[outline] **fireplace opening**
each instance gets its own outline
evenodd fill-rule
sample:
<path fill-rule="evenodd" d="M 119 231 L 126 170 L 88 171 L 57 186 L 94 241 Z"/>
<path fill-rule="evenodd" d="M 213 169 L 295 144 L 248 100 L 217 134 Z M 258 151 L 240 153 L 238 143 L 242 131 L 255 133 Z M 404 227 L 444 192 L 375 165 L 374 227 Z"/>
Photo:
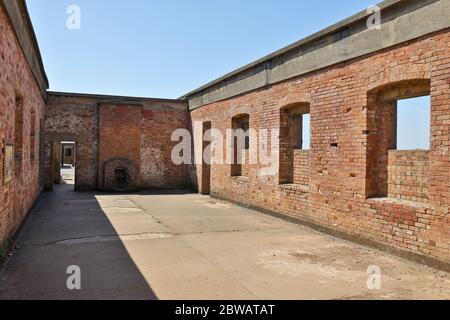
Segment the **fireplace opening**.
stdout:
<path fill-rule="evenodd" d="M 123 191 L 127 190 L 128 184 L 128 174 L 126 169 L 124 168 L 119 168 L 115 170 L 115 180 L 116 190 L 119 191 Z"/>
<path fill-rule="evenodd" d="M 114 158 L 107 161 L 104 165 L 104 170 L 103 183 L 102 190 L 112 192 L 117 192 L 132 191 L 137 189 L 139 185 L 139 178 L 137 174 L 137 169 L 133 162 L 125 158 Z"/>

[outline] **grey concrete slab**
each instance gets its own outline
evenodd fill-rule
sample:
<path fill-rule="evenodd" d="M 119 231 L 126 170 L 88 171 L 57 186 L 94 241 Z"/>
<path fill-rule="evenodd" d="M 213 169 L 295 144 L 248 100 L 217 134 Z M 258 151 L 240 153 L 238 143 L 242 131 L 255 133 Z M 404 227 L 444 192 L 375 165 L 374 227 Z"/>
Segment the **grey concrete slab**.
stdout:
<path fill-rule="evenodd" d="M 0 299 L 450 299 L 450 275 L 382 252 L 328 236 L 301 226 L 228 203 L 185 192 L 174 194 L 156 193 L 126 194 L 74 193 L 71 185 L 62 185 L 43 196 L 18 238 L 16 247 L 0 271 Z M 69 291 L 66 285 L 66 268 L 72 264 L 81 267 L 81 291 Z M 378 266 L 381 271 L 381 290 L 368 290 L 368 266 Z"/>

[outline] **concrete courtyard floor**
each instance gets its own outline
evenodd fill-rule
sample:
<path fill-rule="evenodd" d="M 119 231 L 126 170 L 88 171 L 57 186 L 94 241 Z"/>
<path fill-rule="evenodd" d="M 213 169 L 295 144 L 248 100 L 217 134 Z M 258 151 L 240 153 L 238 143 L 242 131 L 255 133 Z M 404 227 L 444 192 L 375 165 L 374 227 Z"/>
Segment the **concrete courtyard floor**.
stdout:
<path fill-rule="evenodd" d="M 110 195 L 95 193 L 74 193 L 70 184 L 57 186 L 54 192 L 43 195 L 18 237 L 15 248 L 3 265 L 0 275 L 0 299 L 401 299 L 450 299 L 450 275 L 375 250 L 325 235 L 295 224 L 204 196 L 180 192 L 176 194 L 152 193 Z M 66 288 L 67 268 L 73 265 L 81 267 L 81 291 L 71 291 Z M 372 265 L 379 266 L 382 274 L 382 290 L 368 290 L 367 285 L 367 268 Z"/>

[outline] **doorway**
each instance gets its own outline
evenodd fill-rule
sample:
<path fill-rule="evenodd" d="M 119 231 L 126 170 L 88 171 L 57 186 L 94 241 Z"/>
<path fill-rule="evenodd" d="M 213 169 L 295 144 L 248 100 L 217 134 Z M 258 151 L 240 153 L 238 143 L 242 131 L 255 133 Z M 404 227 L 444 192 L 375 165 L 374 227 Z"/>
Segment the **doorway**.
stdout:
<path fill-rule="evenodd" d="M 203 154 L 202 163 L 202 170 L 201 189 L 201 193 L 205 195 L 210 195 L 211 189 L 211 149 L 209 148 L 211 144 L 211 129 L 212 127 L 211 122 L 204 122 L 203 125 L 203 135 L 202 156 Z"/>
<path fill-rule="evenodd" d="M 61 141 L 56 147 L 58 159 L 57 164 L 59 168 L 59 177 L 57 177 L 60 183 L 60 184 L 71 185 L 75 186 L 75 169 L 76 165 L 75 150 L 75 142 L 71 141 Z"/>

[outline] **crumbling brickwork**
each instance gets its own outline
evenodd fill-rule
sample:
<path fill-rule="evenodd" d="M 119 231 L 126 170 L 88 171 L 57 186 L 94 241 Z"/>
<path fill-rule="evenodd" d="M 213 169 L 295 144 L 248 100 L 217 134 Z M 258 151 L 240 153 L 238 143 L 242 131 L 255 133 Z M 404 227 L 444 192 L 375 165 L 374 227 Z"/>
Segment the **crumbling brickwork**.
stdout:
<path fill-rule="evenodd" d="M 99 120 L 98 113 L 98 106 L 95 100 L 90 99 L 52 94 L 49 94 L 46 109 L 45 127 L 46 137 L 46 168 L 56 168 L 56 173 L 52 173 L 46 170 L 46 188 L 51 189 L 55 180 L 54 176 L 57 174 L 60 163 L 60 156 L 48 157 L 54 153 L 53 150 L 57 149 L 56 153 L 59 154 L 59 146 L 62 141 L 75 142 L 76 162 L 75 178 L 76 184 L 75 186 L 76 190 L 91 190 L 97 188 L 98 174 L 98 150 L 99 146 L 98 137 L 99 132 L 98 125 Z"/>
<path fill-rule="evenodd" d="M 230 165 L 213 165 L 211 177 L 211 194 L 297 217 L 325 227 L 446 261 L 450 262 L 450 218 L 448 208 L 450 204 L 450 81 L 450 32 L 446 30 L 356 59 L 230 98 L 204 105 L 191 112 L 192 121 L 211 121 L 212 127 L 218 129 L 224 134 L 230 127 L 228 119 L 244 113 L 250 115 L 252 129 L 280 129 L 280 110 L 293 104 L 310 104 L 311 120 L 311 149 L 309 153 L 309 161 L 297 159 L 293 164 L 296 172 L 295 184 L 283 185 L 279 175 L 267 176 L 258 175 L 262 166 L 251 166 L 247 181 L 237 181 L 230 176 Z M 415 154 L 419 166 L 410 172 L 418 174 L 414 183 L 407 183 L 406 173 L 399 162 L 400 158 L 389 160 L 389 150 L 393 147 L 390 140 L 394 127 L 389 127 L 393 115 L 387 101 L 392 98 L 406 97 L 408 93 L 426 94 L 431 93 L 431 148 L 428 162 L 425 155 Z M 202 166 L 191 167 L 196 173 L 197 181 L 202 181 Z M 373 96 L 374 92 L 383 92 L 383 100 Z M 379 101 L 385 101 L 386 108 L 382 109 Z M 388 172 L 393 174 L 388 181 Z M 281 134 L 280 141 L 286 138 Z M 303 185 L 308 180 L 308 187 Z"/>
<path fill-rule="evenodd" d="M 53 148 L 53 144 L 63 141 L 74 141 L 76 162 L 75 169 L 75 190 L 102 190 L 113 191 L 119 190 L 162 189 L 187 188 L 187 165 L 175 165 L 171 158 L 172 149 L 179 141 L 171 142 L 171 135 L 177 129 L 188 129 L 189 121 L 189 115 L 186 103 L 181 101 L 158 100 L 57 93 L 50 93 L 47 104 L 46 125 L 46 138 L 47 148 Z M 125 170 L 127 188 L 116 188 L 115 183 L 117 170 Z M 49 165 L 53 162 L 53 168 L 58 168 L 60 162 L 58 157 L 46 158 Z M 55 177 L 47 181 L 55 181 Z M 105 172 L 110 175 L 105 177 Z M 47 175 L 52 174 L 47 171 Z M 51 188 L 52 184 L 47 187 Z"/>
<path fill-rule="evenodd" d="M 5 240 L 9 239 L 19 226 L 39 195 L 42 186 L 40 182 L 40 171 L 42 160 L 40 153 L 40 122 L 44 117 L 44 109 L 45 103 L 43 95 L 37 82 L 24 55 L 6 14 L 0 5 L 0 247 Z M 13 174 L 12 181 L 5 184 L 4 179 L 5 170 L 4 165 L 6 144 L 14 144 L 19 138 L 21 145 L 20 159 L 16 158 L 14 162 L 16 174 Z M 22 116 L 20 138 L 16 137 L 16 123 L 15 119 L 16 109 L 16 98 L 18 94 L 22 97 Z M 35 144 L 34 148 L 29 144 L 33 141 Z M 35 134 L 34 142 L 30 137 Z M 35 120 L 32 124 L 33 114 Z M 33 148 L 35 153 L 31 155 Z"/>
<path fill-rule="evenodd" d="M 141 186 L 145 189 L 167 189 L 186 188 L 188 184 L 187 181 L 187 165 L 175 165 L 171 158 L 172 150 L 179 141 L 172 141 L 171 136 L 175 129 L 189 129 L 189 115 L 186 104 L 160 103 L 158 108 L 143 108 L 143 114 L 141 136 Z"/>
<path fill-rule="evenodd" d="M 122 166 L 128 175 L 133 171 L 137 173 L 130 180 L 126 189 L 131 190 L 137 190 L 140 185 L 140 166 L 141 154 L 140 143 L 141 133 L 142 107 L 138 106 L 114 104 L 100 104 L 99 147 L 99 185 L 100 189 L 105 189 L 105 182 L 109 180 L 115 180 L 108 174 L 115 174 L 114 169 L 105 171 L 105 166 L 109 161 L 123 159 L 129 163 Z M 109 187 L 107 191 L 114 191 L 114 188 Z"/>
<path fill-rule="evenodd" d="M 47 92 L 48 84 L 24 1 L 0 1 L 0 141 L 3 151 L 0 155 L 0 172 L 5 176 L 5 146 L 15 145 L 13 180 L 0 183 L 0 244 L 16 230 L 37 197 L 44 183 L 49 190 L 59 180 L 60 148 L 61 141 L 75 141 L 75 190 L 128 191 L 142 189 L 184 188 L 188 185 L 202 192 L 299 218 L 316 226 L 376 243 L 450 263 L 450 33 L 448 19 L 450 0 L 422 1 L 387 1 L 380 4 L 383 17 L 381 28 L 369 29 L 364 12 L 186 95 L 184 100 L 149 99 Z M 201 137 L 210 128 L 220 131 L 225 136 L 230 128 L 279 130 L 281 137 L 267 142 L 267 149 L 277 145 L 276 169 L 267 174 L 266 165 L 248 163 L 258 146 L 253 137 L 245 148 L 243 164 L 204 164 L 201 160 L 192 165 L 175 165 L 171 158 L 173 148 L 178 142 L 170 138 L 176 129 L 190 129 L 194 137 L 192 152 L 194 156 L 211 145 Z M 396 151 L 397 100 L 424 95 L 431 95 L 431 145 L 428 151 Z M 311 114 L 311 150 L 301 150 L 299 115 Z M 227 150 L 225 139 L 215 152 Z"/>

